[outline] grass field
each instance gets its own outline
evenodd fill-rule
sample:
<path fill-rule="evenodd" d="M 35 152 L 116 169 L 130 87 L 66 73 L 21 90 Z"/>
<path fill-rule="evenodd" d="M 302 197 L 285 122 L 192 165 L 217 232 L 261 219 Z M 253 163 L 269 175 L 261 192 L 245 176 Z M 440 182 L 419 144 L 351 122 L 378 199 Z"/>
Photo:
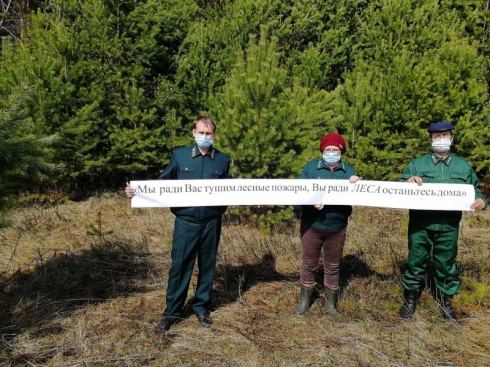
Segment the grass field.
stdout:
<path fill-rule="evenodd" d="M 202 328 L 191 314 L 166 335 L 156 335 L 153 330 L 165 307 L 166 278 L 169 266 L 173 216 L 167 209 L 130 209 L 128 200 L 121 194 L 107 194 L 81 202 L 69 202 L 55 206 L 32 205 L 11 213 L 12 225 L 0 231 L 0 336 L 0 366 L 398 366 L 490 366 L 490 212 L 466 213 L 461 226 L 459 264 L 463 278 L 462 292 L 454 300 L 459 323 L 443 321 L 436 304 L 427 291 L 422 296 L 413 320 L 401 321 L 397 316 L 401 301 L 400 278 L 406 254 L 407 211 L 356 207 L 350 222 L 341 270 L 342 292 L 340 303 L 341 317 L 331 318 L 322 311 L 323 295 L 319 294 L 310 311 L 303 316 L 295 316 L 292 311 L 298 299 L 300 256 L 298 223 L 294 221 L 273 229 L 270 233 L 235 222 L 227 215 L 219 251 L 213 298 L 213 328 Z M 189 296 L 196 284 L 193 279 Z"/>

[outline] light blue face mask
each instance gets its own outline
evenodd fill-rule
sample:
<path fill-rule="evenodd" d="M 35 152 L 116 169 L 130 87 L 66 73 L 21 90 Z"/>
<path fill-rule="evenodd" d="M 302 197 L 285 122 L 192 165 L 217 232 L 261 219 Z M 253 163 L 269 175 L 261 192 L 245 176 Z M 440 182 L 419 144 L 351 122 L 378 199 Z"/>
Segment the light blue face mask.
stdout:
<path fill-rule="evenodd" d="M 339 162 L 341 157 L 341 154 L 333 153 L 323 153 L 323 157 L 324 161 L 328 164 L 335 164 Z"/>
<path fill-rule="evenodd" d="M 439 139 L 437 140 L 433 140 L 432 143 L 433 151 L 441 153 L 448 152 L 450 149 L 452 141 L 451 139 Z"/>
<path fill-rule="evenodd" d="M 213 138 L 211 137 L 207 137 L 203 135 L 196 135 L 195 137 L 195 141 L 198 146 L 205 149 L 210 147 L 211 146 L 213 142 Z"/>

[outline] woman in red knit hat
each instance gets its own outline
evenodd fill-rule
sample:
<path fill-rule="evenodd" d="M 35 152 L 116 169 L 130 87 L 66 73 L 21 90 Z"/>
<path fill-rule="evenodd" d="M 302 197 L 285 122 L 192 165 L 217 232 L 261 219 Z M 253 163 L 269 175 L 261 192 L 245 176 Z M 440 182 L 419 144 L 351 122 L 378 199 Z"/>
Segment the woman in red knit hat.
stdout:
<path fill-rule="evenodd" d="M 352 207 L 345 205 L 325 205 L 320 203 L 315 205 L 302 207 L 301 224 L 300 232 L 301 236 L 302 260 L 300 282 L 301 286 L 300 301 L 294 310 L 294 314 L 303 314 L 310 308 L 315 288 L 315 273 L 318 268 L 320 255 L 323 249 L 323 260 L 325 299 L 325 310 L 328 314 L 333 316 L 338 314 L 339 275 L 340 263 L 346 236 L 346 230 L 349 218 L 352 212 Z M 343 162 L 341 158 L 346 150 L 346 141 L 341 135 L 334 133 L 326 134 L 321 140 L 319 147 L 323 157 L 307 163 L 299 178 L 310 179 L 334 179 L 349 180 L 350 183 L 354 183 L 360 179 L 351 165 Z"/>

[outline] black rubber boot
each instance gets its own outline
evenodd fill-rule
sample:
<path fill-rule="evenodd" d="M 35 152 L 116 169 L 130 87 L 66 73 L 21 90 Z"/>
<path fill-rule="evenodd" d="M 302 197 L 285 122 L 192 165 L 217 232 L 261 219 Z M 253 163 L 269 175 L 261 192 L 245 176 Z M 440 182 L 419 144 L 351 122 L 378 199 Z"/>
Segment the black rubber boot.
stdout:
<path fill-rule="evenodd" d="M 419 294 L 419 290 L 412 291 L 408 290 L 404 290 L 403 296 L 404 298 L 404 302 L 402 307 L 399 312 L 399 317 L 405 319 L 410 319 L 413 315 L 415 312 L 417 304 L 417 302 Z"/>
<path fill-rule="evenodd" d="M 294 312 L 294 314 L 301 315 L 308 311 L 311 305 L 313 295 L 314 291 L 314 287 L 309 288 L 302 285 L 301 284 L 301 288 L 300 299 L 299 304 L 295 307 Z"/>
<path fill-rule="evenodd" d="M 448 320 L 456 321 L 456 315 L 453 307 L 452 296 L 438 290 L 437 295 L 437 300 L 439 304 L 443 317 Z"/>
<path fill-rule="evenodd" d="M 339 314 L 338 305 L 338 290 L 331 290 L 327 288 L 325 288 L 325 303 L 324 307 L 327 314 L 331 316 L 335 316 Z"/>

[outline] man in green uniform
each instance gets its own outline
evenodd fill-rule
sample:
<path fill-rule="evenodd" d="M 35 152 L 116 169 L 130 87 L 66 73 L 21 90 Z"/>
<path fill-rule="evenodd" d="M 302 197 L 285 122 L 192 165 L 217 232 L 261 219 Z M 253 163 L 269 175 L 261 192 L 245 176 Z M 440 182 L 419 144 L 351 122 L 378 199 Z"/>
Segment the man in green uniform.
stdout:
<path fill-rule="evenodd" d="M 166 298 L 166 307 L 161 321 L 155 331 L 163 333 L 168 331 L 170 327 L 181 320 L 183 307 L 185 303 L 195 261 L 197 257 L 198 271 L 197 287 L 192 306 L 193 313 L 197 316 L 200 324 L 209 328 L 213 322 L 208 309 L 215 271 L 216 257 L 221 231 L 222 214 L 226 211 L 226 206 L 204 206 L 202 207 L 175 207 L 170 209 L 175 216 L 175 220 L 171 254 L 172 264 L 170 268 Z M 213 140 L 216 134 L 216 125 L 212 119 L 200 116 L 194 123 L 193 133 L 196 143 L 176 150 L 169 164 L 158 179 L 171 180 L 220 179 L 230 178 L 230 158 L 212 146 Z M 134 196 L 134 190 L 128 185 L 125 191 L 128 197 Z"/>
<path fill-rule="evenodd" d="M 437 301 L 438 301 L 443 315 L 446 319 L 455 320 L 456 316 L 453 308 L 452 297 L 459 292 L 461 283 L 458 276 L 455 262 L 458 250 L 459 223 L 462 217 L 462 211 L 409 210 L 408 241 L 409 252 L 402 283 L 404 290 L 404 302 L 398 316 L 405 319 L 411 318 L 415 311 L 418 298 L 424 282 L 428 263 L 431 253 L 435 270 L 434 281 Z M 437 122 L 428 127 L 429 137 L 433 152 L 412 160 L 400 180 L 421 185 L 425 183 L 448 183 L 471 184 L 475 189 L 475 200 L 471 205 L 471 210 L 483 210 L 487 204 L 479 187 L 479 181 L 473 169 L 465 160 L 452 154 L 449 150 L 453 140 L 452 130 L 454 126 L 446 122 Z"/>

